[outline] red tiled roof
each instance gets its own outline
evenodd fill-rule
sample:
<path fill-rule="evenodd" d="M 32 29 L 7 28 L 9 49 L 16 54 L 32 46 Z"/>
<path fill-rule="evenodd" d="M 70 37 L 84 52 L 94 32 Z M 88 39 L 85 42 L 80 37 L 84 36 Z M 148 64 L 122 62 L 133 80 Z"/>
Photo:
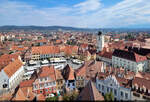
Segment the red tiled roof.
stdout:
<path fill-rule="evenodd" d="M 15 97 L 11 100 L 16 101 L 26 101 L 24 100 L 32 101 L 35 97 L 34 93 L 32 91 L 32 87 L 26 87 L 22 88 L 19 88 L 16 94 L 15 93 Z"/>
<path fill-rule="evenodd" d="M 147 60 L 146 56 L 142 56 L 137 54 L 136 53 L 123 50 L 115 49 L 114 53 L 113 51 L 113 56 L 114 56 L 126 59 L 133 61 L 134 61 L 138 62 Z"/>
<path fill-rule="evenodd" d="M 20 88 L 25 87 L 32 87 L 32 85 L 35 79 L 29 79 L 31 80 L 26 80 L 21 82 L 19 86 Z"/>
<path fill-rule="evenodd" d="M 16 58 L 17 60 L 19 55 L 15 54 L 5 54 L 1 56 L 0 59 L 0 68 L 2 68 L 6 66 L 11 62 L 12 62 L 12 58 L 13 59 L 15 60 Z"/>
<path fill-rule="evenodd" d="M 133 85 L 137 84 L 139 88 L 140 86 L 142 89 L 143 86 L 148 89 L 150 89 L 150 80 L 148 80 L 144 78 L 135 77 L 132 81 L 132 85 Z"/>
<path fill-rule="evenodd" d="M 76 75 L 79 76 L 86 76 L 86 67 L 84 66 L 76 70 Z"/>
<path fill-rule="evenodd" d="M 83 48 L 87 48 L 88 46 L 88 44 L 84 43 L 85 44 L 81 44 L 80 47 Z"/>
<path fill-rule="evenodd" d="M 11 77 L 22 65 L 23 67 L 23 64 L 21 60 L 17 59 L 13 62 L 12 62 L 3 69 L 4 71 L 8 76 L 9 77 Z"/>
<path fill-rule="evenodd" d="M 41 77 L 49 77 L 53 79 L 54 80 L 56 80 L 55 73 L 55 71 L 54 66 L 48 67 L 50 66 L 44 66 L 46 67 L 42 67 L 41 70 L 41 71 L 38 76 Z"/>
<path fill-rule="evenodd" d="M 120 85 L 120 86 L 129 88 L 130 86 L 130 84 L 128 82 L 129 80 L 122 77 L 118 77 L 117 75 L 109 73 L 105 73 L 101 72 L 98 74 L 98 79 L 103 80 L 105 80 L 108 76 L 112 75 L 111 76 L 115 77 L 118 82 Z"/>
<path fill-rule="evenodd" d="M 23 47 L 13 46 L 12 45 L 11 50 L 22 51 L 23 51 L 29 48 L 27 47 Z"/>
<path fill-rule="evenodd" d="M 103 52 L 100 52 L 98 55 L 102 57 L 109 58 L 107 59 L 112 59 L 112 54 L 114 53 L 110 52 L 105 52 L 107 51 Z"/>
<path fill-rule="evenodd" d="M 67 64 L 65 68 L 63 70 L 63 75 L 65 80 L 74 80 L 75 78 L 74 74 L 74 70 Z"/>
<path fill-rule="evenodd" d="M 45 39 L 40 39 L 42 40 L 36 40 L 36 42 L 49 42 Z"/>
<path fill-rule="evenodd" d="M 129 88 L 130 86 L 131 85 L 127 82 L 130 80 L 127 79 L 115 76 L 120 85 L 120 86 Z"/>
<path fill-rule="evenodd" d="M 60 52 L 60 51 L 59 47 L 55 46 L 42 46 L 38 47 L 32 47 L 32 54 L 36 53 L 37 55 L 37 53 L 40 54 L 55 54 Z"/>
<path fill-rule="evenodd" d="M 78 51 L 78 46 L 74 46 L 69 45 L 65 46 L 61 46 L 60 51 L 65 53 L 66 54 L 72 55 L 70 54 L 74 53 L 77 53 Z"/>
<path fill-rule="evenodd" d="M 89 81 L 85 87 L 81 92 L 78 97 L 77 100 L 82 101 L 104 101 L 104 97 L 100 94 L 102 93 L 99 93 L 99 92 L 92 81 Z"/>

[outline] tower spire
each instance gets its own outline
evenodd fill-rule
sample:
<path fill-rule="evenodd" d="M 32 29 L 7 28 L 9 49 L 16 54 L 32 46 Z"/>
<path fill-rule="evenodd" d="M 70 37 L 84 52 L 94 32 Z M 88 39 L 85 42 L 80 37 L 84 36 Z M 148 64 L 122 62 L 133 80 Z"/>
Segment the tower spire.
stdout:
<path fill-rule="evenodd" d="M 104 36 L 100 30 L 97 35 L 97 52 L 99 52 L 103 50 L 104 44 Z"/>

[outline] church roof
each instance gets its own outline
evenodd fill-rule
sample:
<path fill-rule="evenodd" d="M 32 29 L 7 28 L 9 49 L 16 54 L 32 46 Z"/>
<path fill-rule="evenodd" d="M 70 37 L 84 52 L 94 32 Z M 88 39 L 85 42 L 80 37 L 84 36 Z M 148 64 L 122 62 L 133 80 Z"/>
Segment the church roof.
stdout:
<path fill-rule="evenodd" d="M 91 81 L 89 81 L 85 87 L 81 92 L 78 97 L 77 100 L 86 101 L 104 101 L 104 97 L 100 94 L 102 93 L 99 93 L 99 92 L 95 86 L 95 84 Z"/>

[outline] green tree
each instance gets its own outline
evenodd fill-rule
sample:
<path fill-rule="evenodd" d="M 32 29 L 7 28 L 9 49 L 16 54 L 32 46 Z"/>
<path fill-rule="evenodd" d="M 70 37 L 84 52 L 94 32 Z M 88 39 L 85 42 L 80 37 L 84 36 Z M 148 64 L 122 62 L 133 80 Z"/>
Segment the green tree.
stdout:
<path fill-rule="evenodd" d="M 63 95 L 63 101 L 72 101 L 76 100 L 77 96 L 78 96 L 78 92 L 74 91 L 67 93 Z"/>
<path fill-rule="evenodd" d="M 50 101 L 58 101 L 58 96 L 55 96 L 53 97 L 46 98 L 45 102 L 46 100 L 47 102 Z"/>
<path fill-rule="evenodd" d="M 112 92 L 108 92 L 110 93 L 106 93 L 104 96 L 105 101 L 114 101 L 114 96 Z"/>

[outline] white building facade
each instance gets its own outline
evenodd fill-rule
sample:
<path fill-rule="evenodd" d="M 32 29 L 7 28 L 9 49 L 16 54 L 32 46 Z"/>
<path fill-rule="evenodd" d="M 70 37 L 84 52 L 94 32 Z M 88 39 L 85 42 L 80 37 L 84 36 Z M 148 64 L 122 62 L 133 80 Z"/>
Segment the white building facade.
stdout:
<path fill-rule="evenodd" d="M 19 59 L 16 60 L 5 67 L 0 73 L 0 89 L 6 88 L 13 89 L 11 88 L 16 88 L 23 79 L 23 77 L 24 73 L 25 73 L 23 64 L 21 60 Z"/>
<path fill-rule="evenodd" d="M 127 51 L 123 51 L 122 53 L 122 50 L 118 50 L 116 51 L 120 53 L 116 53 L 115 50 L 112 56 L 112 66 L 116 68 L 117 67 L 121 67 L 131 71 L 137 72 L 139 71 L 143 71 L 143 72 L 147 70 L 148 68 L 148 61 L 146 57 L 145 56 L 141 56 L 136 54 L 132 52 L 128 53 Z"/>
<path fill-rule="evenodd" d="M 23 80 L 23 76 L 25 72 L 24 71 L 24 67 L 22 65 L 9 79 L 9 88 L 13 88 L 14 87 L 15 88 L 18 84 L 19 86 L 19 83 Z"/>
<path fill-rule="evenodd" d="M 122 67 L 131 71 L 137 72 L 140 71 L 146 71 L 146 70 L 148 66 L 148 61 L 146 60 L 141 62 L 137 62 L 125 59 L 114 56 L 112 56 L 112 65 L 115 67 Z"/>
<path fill-rule="evenodd" d="M 116 78 L 116 77 L 111 75 L 107 77 L 103 80 L 101 80 L 97 78 L 96 81 L 96 86 L 99 91 L 104 95 L 107 93 L 112 92 L 114 94 L 115 100 L 131 100 L 131 88 L 127 88 L 120 86 L 120 84 Z"/>

